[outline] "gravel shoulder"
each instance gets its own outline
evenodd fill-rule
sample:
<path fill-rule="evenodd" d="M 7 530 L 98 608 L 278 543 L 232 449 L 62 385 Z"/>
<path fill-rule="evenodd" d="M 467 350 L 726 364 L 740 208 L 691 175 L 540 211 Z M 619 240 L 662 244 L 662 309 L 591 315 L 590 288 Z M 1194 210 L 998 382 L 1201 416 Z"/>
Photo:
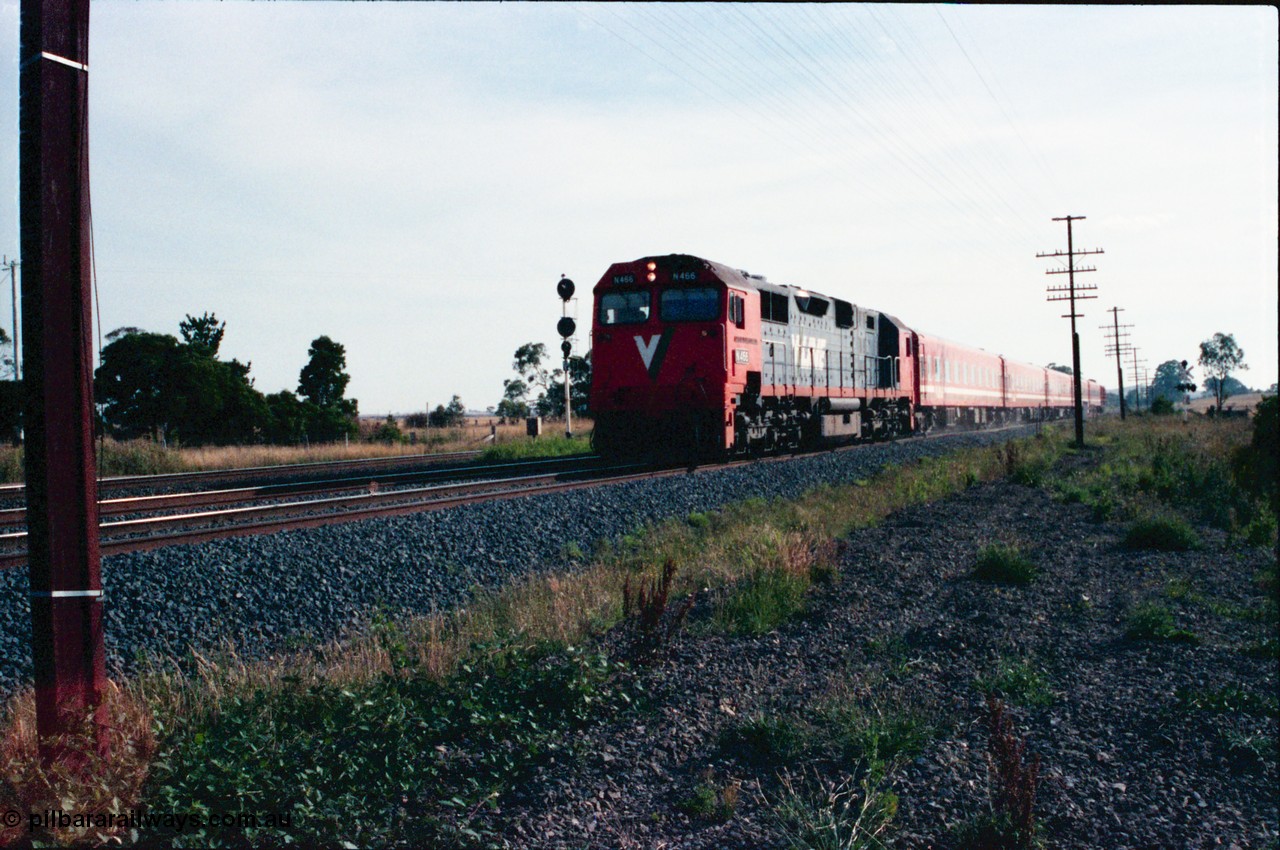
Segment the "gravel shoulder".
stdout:
<path fill-rule="evenodd" d="M 920 751 L 897 765 L 886 782 L 901 802 L 887 844 L 898 847 L 946 847 L 955 844 L 953 828 L 988 810 L 986 702 L 975 681 L 1013 662 L 1034 670 L 1044 686 L 1038 700 L 1009 699 L 1011 713 L 1043 768 L 1037 811 L 1049 847 L 1140 848 L 1268 848 L 1277 840 L 1277 660 L 1247 654 L 1245 648 L 1276 633 L 1275 615 L 1260 617 L 1266 593 L 1253 577 L 1276 564 L 1275 552 L 1230 543 L 1221 532 L 1200 528 L 1202 548 L 1184 553 L 1130 552 L 1120 547 L 1124 526 L 1093 521 L 1086 507 L 1057 503 L 1044 491 L 1004 482 L 974 487 L 950 499 L 902 511 L 879 526 L 853 533 L 841 548 L 839 582 L 813 590 L 806 613 L 761 638 L 724 637 L 707 629 L 708 604 L 698 604 L 668 658 L 643 673 L 651 707 L 589 730 L 575 743 L 578 759 L 549 765 L 493 813 L 490 825 L 520 848 L 757 848 L 785 845 L 764 801 L 777 798 L 779 769 L 835 781 L 849 767 L 836 761 L 753 765 L 720 743 L 726 731 L 758 718 L 811 720 L 833 693 L 851 693 L 878 712 L 926 714 L 933 733 Z M 1028 586 L 998 586 L 970 577 L 980 548 L 995 541 L 1015 543 L 1039 566 L 1041 576 Z M 1142 602 L 1161 603 L 1197 641 L 1131 640 L 1125 634 L 1130 613 Z M 736 809 L 727 819 L 690 816 L 685 805 L 700 784 L 723 788 L 741 783 Z"/>

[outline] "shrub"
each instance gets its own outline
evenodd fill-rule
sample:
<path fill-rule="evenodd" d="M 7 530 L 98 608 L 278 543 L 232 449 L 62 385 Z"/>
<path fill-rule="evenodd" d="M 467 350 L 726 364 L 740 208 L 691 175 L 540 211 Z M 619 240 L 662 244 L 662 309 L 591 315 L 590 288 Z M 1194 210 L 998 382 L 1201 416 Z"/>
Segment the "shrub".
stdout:
<path fill-rule="evenodd" d="M 381 442 L 389 444 L 404 442 L 406 438 L 398 425 L 396 420 L 392 414 L 388 414 L 385 421 L 380 424 L 370 433 L 369 442 Z"/>
<path fill-rule="evenodd" d="M 1273 513 L 1280 509 L 1280 409 L 1280 396 L 1273 395 L 1263 399 L 1256 408 L 1253 419 L 1253 431 L 1250 444 L 1237 449 L 1232 458 L 1232 468 L 1236 479 L 1242 487 L 1270 504 Z"/>
<path fill-rule="evenodd" d="M 1173 402 L 1166 397 L 1160 396 L 1153 400 L 1150 406 L 1150 412 L 1155 415 L 1172 415 L 1174 412 Z"/>
<path fill-rule="evenodd" d="M 1038 568 L 1014 546 L 1003 544 L 991 544 L 980 550 L 973 574 L 976 579 L 1007 584 L 1025 585 L 1031 583 L 1038 575 Z"/>
<path fill-rule="evenodd" d="M 724 821 L 732 817 L 737 808 L 741 793 L 741 783 L 737 781 L 730 781 L 721 786 L 713 781 L 713 776 L 709 768 L 701 782 L 696 786 L 690 796 L 678 804 L 679 809 L 692 817 L 713 821 Z"/>
<path fill-rule="evenodd" d="M 1176 516 L 1157 516 L 1138 520 L 1130 526 L 1123 541 L 1123 546 L 1131 550 L 1186 551 L 1196 548 L 1199 542 L 1195 532 L 1187 522 Z"/>

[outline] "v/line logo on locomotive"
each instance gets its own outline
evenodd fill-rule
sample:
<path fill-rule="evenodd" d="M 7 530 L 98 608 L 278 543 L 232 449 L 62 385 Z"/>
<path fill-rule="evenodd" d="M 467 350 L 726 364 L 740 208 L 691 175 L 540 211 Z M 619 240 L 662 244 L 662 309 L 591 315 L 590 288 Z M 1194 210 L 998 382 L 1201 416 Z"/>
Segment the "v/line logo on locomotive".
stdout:
<path fill-rule="evenodd" d="M 594 443 L 605 454 L 648 453 L 658 449 L 708 457 L 792 449 L 839 441 L 879 439 L 948 428 L 1067 417 L 1074 408 L 1071 376 L 922 333 L 890 314 L 687 255 L 672 254 L 612 264 L 593 289 L 591 406 L 595 417 Z M 1096 416 L 1105 403 L 1105 388 L 1089 380 L 1085 389 L 1087 412 Z"/>

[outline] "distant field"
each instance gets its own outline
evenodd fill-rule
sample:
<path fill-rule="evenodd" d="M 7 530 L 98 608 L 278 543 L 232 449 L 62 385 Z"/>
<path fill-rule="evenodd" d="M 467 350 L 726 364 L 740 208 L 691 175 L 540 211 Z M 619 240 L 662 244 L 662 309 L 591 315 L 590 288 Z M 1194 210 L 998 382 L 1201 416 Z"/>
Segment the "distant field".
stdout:
<path fill-rule="evenodd" d="M 1224 410 L 1239 410 L 1246 409 L 1251 411 L 1256 407 L 1263 397 L 1261 393 L 1251 393 L 1230 396 L 1226 399 L 1223 406 Z M 1216 405 L 1215 399 L 1210 396 L 1191 400 L 1190 405 L 1184 405 L 1188 410 L 1202 414 L 1207 413 L 1209 408 Z"/>

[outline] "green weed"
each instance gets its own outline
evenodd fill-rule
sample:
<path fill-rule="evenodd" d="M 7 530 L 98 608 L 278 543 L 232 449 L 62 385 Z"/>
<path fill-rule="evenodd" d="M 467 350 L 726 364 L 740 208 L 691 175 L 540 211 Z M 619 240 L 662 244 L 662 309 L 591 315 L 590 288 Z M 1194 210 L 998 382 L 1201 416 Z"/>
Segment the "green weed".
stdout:
<path fill-rule="evenodd" d="M 1054 696 L 1044 675 L 1031 661 L 1002 658 L 991 673 L 985 676 L 979 676 L 975 681 L 975 685 L 981 693 L 997 696 L 1016 704 L 1027 706 L 1046 706 L 1052 704 Z"/>

